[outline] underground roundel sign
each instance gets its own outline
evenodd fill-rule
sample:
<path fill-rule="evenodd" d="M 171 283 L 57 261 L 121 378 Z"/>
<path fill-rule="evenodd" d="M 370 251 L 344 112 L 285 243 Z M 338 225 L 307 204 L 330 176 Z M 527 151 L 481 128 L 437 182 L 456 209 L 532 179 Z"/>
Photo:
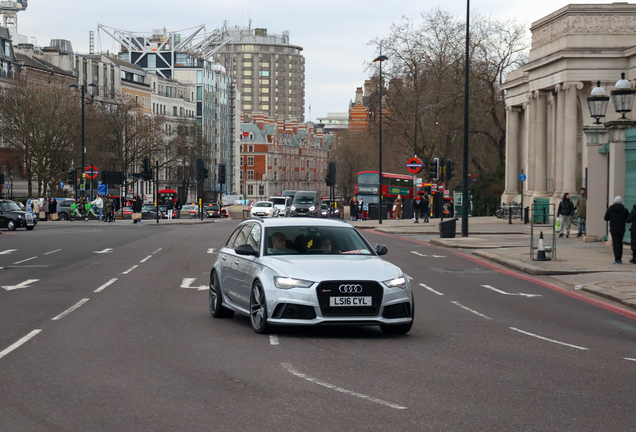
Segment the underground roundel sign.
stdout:
<path fill-rule="evenodd" d="M 415 157 L 412 158 L 407 161 L 407 162 L 406 166 L 409 171 L 410 172 L 415 174 L 419 173 L 422 169 L 423 165 L 422 159 Z"/>

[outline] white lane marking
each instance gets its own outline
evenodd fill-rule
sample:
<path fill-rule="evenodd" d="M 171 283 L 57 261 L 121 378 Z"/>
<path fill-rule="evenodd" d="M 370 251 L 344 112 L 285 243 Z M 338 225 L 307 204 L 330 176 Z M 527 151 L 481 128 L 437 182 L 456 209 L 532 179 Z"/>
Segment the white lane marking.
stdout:
<path fill-rule="evenodd" d="M 491 290 L 504 295 L 521 296 L 527 297 L 529 298 L 536 297 L 540 297 L 541 295 L 534 294 L 516 293 L 509 293 L 495 288 L 489 285 L 480 285 L 483 287 Z"/>
<path fill-rule="evenodd" d="M 463 305 L 456 301 L 452 301 L 452 303 L 464 309 L 481 317 L 486 319 L 491 320 L 491 318 L 478 312 L 467 307 Z"/>
<path fill-rule="evenodd" d="M 270 344 L 276 346 L 274 345 L 279 345 L 279 340 L 277 335 L 271 335 L 269 336 L 270 340 Z"/>
<path fill-rule="evenodd" d="M 8 347 L 1 351 L 0 352 L 0 358 L 1 358 L 8 354 L 35 336 L 43 330 L 39 329 L 36 329 L 31 332 L 27 335 L 23 337 L 19 340 Z"/>
<path fill-rule="evenodd" d="M 197 279 L 195 278 L 183 278 L 182 282 L 180 287 L 183 288 L 191 289 L 204 290 L 209 289 L 209 287 L 204 285 L 200 286 L 189 286 Z"/>
<path fill-rule="evenodd" d="M 121 274 L 128 274 L 138 267 L 138 265 L 135 265 L 131 267 L 131 268 Z"/>
<path fill-rule="evenodd" d="M 85 303 L 90 300 L 87 298 L 81 300 L 76 304 L 59 315 L 51 319 L 54 320 L 58 320 L 62 318 L 75 310 Z"/>
<path fill-rule="evenodd" d="M 632 358 L 624 358 L 624 360 L 632 361 L 636 362 L 636 359 Z"/>
<path fill-rule="evenodd" d="M 158 249 L 152 253 L 153 255 L 157 253 L 163 249 L 161 248 Z"/>
<path fill-rule="evenodd" d="M 117 281 L 117 278 L 114 278 L 109 281 L 95 290 L 96 293 L 100 292 L 112 284 L 116 281 Z"/>
<path fill-rule="evenodd" d="M 581 350 L 588 350 L 590 349 L 586 348 L 566 343 L 558 341 L 544 337 L 524 331 L 513 327 L 509 327 L 510 329 L 533 337 L 550 342 L 562 345 L 567 346 Z"/>
<path fill-rule="evenodd" d="M 93 251 L 93 252 L 98 254 L 111 253 L 113 252 L 113 249 L 111 248 L 107 248 L 101 251 Z"/>
<path fill-rule="evenodd" d="M 2 286 L 5 290 L 9 291 L 17 289 L 26 288 L 30 284 L 39 281 L 39 279 L 31 279 L 14 286 Z"/>
<path fill-rule="evenodd" d="M 419 256 L 424 257 L 440 258 L 444 258 L 447 256 L 433 255 L 425 255 L 420 253 L 416 251 L 409 251 L 412 253 Z"/>
<path fill-rule="evenodd" d="M 429 291 L 430 291 L 438 295 L 443 296 L 444 294 L 439 292 L 428 286 L 422 283 L 418 284 L 423 287 Z"/>
<path fill-rule="evenodd" d="M 36 256 L 34 257 L 33 257 L 20 261 L 13 263 L 14 264 L 18 264 L 26 262 L 37 258 L 37 256 Z"/>
<path fill-rule="evenodd" d="M 299 372 L 290 365 L 286 363 L 282 363 L 282 366 L 289 372 L 296 376 L 304 379 L 311 382 L 328 388 L 348 395 L 353 396 L 372 402 L 387 406 L 396 409 L 401 409 L 399 410 L 407 409 L 407 407 L 402 406 L 389 402 L 362 394 L 345 389 L 322 381 L 316 379 Z"/>
<path fill-rule="evenodd" d="M 151 255 L 149 256 L 148 256 L 140 261 L 140 263 L 144 263 L 145 262 L 151 258 L 152 258 L 152 255 Z"/>
<path fill-rule="evenodd" d="M 412 280 L 414 279 L 410 276 L 406 274 L 403 275 L 410 280 Z"/>
<path fill-rule="evenodd" d="M 10 250 L 5 250 L 1 252 L 0 251 L 0 255 L 7 255 L 12 253 L 13 252 L 18 251 L 14 249 L 8 249 Z"/>
<path fill-rule="evenodd" d="M 209 248 L 208 250 L 207 248 L 207 252 L 208 254 L 212 254 L 214 253 L 216 249 L 214 248 Z"/>
<path fill-rule="evenodd" d="M 58 250 L 54 250 L 43 254 L 43 255 L 47 255 L 52 254 L 56 252 L 63 250 L 61 249 L 56 249 Z"/>

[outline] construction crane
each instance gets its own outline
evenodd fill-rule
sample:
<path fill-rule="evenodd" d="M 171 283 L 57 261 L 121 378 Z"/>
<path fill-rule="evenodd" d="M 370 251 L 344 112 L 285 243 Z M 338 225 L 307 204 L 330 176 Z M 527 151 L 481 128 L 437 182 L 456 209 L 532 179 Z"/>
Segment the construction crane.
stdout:
<path fill-rule="evenodd" d="M 18 32 L 18 28 L 17 13 L 26 9 L 27 7 L 28 0 L 19 0 L 15 1 L 0 1 L 0 13 L 3 17 L 3 26 L 8 29 L 13 39 L 17 38 Z"/>

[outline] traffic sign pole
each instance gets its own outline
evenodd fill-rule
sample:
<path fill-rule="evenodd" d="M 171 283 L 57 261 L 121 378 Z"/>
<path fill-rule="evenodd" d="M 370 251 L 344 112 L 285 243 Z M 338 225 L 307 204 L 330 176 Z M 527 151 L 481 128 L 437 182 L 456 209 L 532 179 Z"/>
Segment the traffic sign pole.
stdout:
<path fill-rule="evenodd" d="M 521 183 L 520 191 L 521 193 L 521 215 L 520 217 L 523 221 L 524 213 L 523 200 L 524 196 L 523 189 L 523 183 L 526 179 L 527 178 L 525 174 L 523 172 L 523 168 L 518 178 Z"/>

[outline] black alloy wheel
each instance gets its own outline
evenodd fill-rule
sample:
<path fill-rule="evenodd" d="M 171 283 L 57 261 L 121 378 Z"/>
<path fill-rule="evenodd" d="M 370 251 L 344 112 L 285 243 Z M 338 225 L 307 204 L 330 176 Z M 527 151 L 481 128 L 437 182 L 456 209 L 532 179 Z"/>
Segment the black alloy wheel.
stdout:
<path fill-rule="evenodd" d="M 254 283 L 250 297 L 250 320 L 254 331 L 258 334 L 268 334 L 272 327 L 267 323 L 267 310 L 266 299 L 263 287 L 259 281 Z"/>
<path fill-rule="evenodd" d="M 234 316 L 234 311 L 228 309 L 222 305 L 222 293 L 221 293 L 219 280 L 216 272 L 214 270 L 211 275 L 209 289 L 209 306 L 211 315 L 215 318 L 228 318 Z"/>
<path fill-rule="evenodd" d="M 404 334 L 408 333 L 411 329 L 414 321 L 415 315 L 415 306 L 414 299 L 412 296 L 411 301 L 411 316 L 412 320 L 408 323 L 391 325 L 392 324 L 381 324 L 380 327 L 383 333 L 390 334 Z"/>
<path fill-rule="evenodd" d="M 65 213 L 59 213 L 58 217 L 60 221 L 64 221 L 68 220 L 68 215 Z"/>

